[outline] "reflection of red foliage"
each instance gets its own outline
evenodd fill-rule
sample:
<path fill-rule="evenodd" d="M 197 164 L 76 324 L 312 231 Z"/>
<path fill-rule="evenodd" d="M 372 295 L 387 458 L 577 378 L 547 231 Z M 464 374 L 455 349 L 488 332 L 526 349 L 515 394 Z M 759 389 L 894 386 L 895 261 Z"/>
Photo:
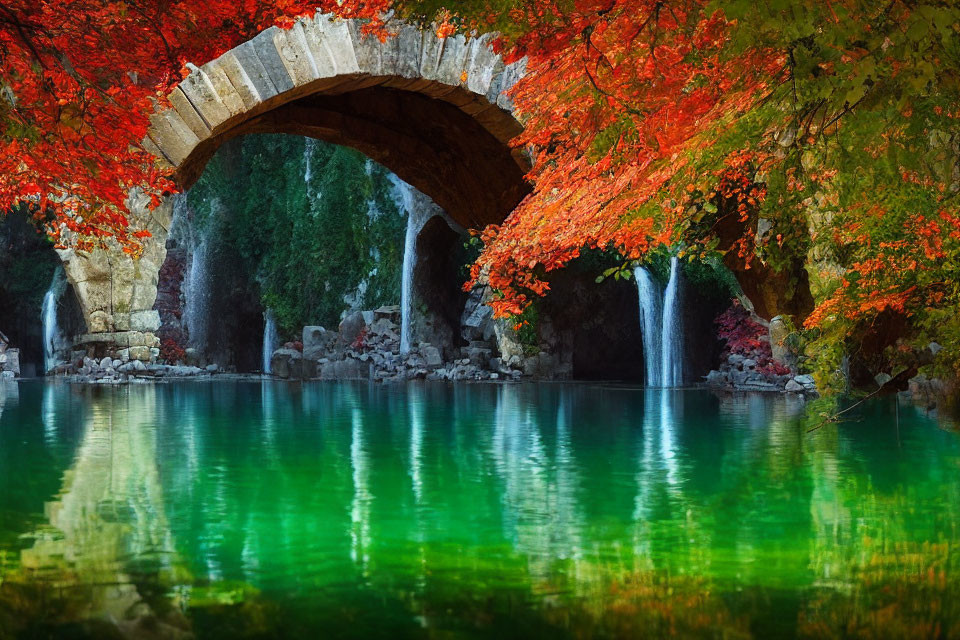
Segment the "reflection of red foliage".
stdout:
<path fill-rule="evenodd" d="M 726 344 L 723 356 L 738 355 L 756 360 L 756 369 L 766 375 L 785 375 L 791 373 L 788 367 L 773 359 L 772 352 L 767 329 L 752 318 L 750 313 L 741 305 L 739 301 L 735 300 L 732 306 L 716 318 L 717 334 Z"/>
<path fill-rule="evenodd" d="M 181 362 L 185 360 L 185 349 L 172 339 L 167 339 L 161 344 L 160 353 L 161 359 L 167 362 L 172 363 Z"/>

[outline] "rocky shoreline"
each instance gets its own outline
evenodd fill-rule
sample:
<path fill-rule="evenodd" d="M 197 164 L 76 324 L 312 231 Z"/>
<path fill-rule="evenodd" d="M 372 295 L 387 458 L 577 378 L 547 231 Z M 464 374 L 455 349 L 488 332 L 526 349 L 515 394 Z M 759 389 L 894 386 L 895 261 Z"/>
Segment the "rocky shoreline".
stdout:
<path fill-rule="evenodd" d="M 419 342 L 404 352 L 401 348 L 400 308 L 394 305 L 371 311 L 356 312 L 346 316 L 336 332 L 317 326 L 304 327 L 301 341 L 288 343 L 273 353 L 271 360 L 271 374 L 279 379 L 364 380 L 391 382 L 415 379 L 438 380 L 474 380 L 567 379 L 551 354 L 542 353 L 529 357 L 515 355 L 505 358 L 500 355 L 503 351 L 493 335 L 481 331 L 459 349 L 446 349 L 453 357 L 445 357 L 444 349 L 428 342 Z"/>
<path fill-rule="evenodd" d="M 778 373 L 762 366 L 757 358 L 752 358 L 737 354 L 730 354 L 720 369 L 711 371 L 705 378 L 705 387 L 737 391 L 754 391 L 784 393 L 793 393 L 812 396 L 818 395 L 816 385 L 812 376 L 804 374 Z"/>

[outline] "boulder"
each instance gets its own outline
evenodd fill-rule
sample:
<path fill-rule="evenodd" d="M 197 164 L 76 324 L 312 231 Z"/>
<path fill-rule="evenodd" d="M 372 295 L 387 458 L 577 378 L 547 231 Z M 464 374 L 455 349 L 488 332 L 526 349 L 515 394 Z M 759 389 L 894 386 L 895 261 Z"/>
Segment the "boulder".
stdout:
<path fill-rule="evenodd" d="M 338 335 L 336 332 L 327 330 L 323 327 L 319 326 L 304 326 L 302 333 L 302 337 L 303 351 L 306 357 L 311 357 L 311 354 L 316 354 L 325 351 L 336 342 Z"/>
<path fill-rule="evenodd" d="M 401 308 L 397 305 L 391 305 L 387 306 L 383 306 L 373 311 L 373 321 L 374 323 L 380 320 L 387 320 L 397 324 L 399 324 L 401 317 Z"/>
<path fill-rule="evenodd" d="M 706 384 L 713 386 L 724 386 L 726 382 L 726 378 L 723 372 L 716 370 L 711 370 L 705 377 Z"/>
<path fill-rule="evenodd" d="M 364 318 L 363 313 L 358 311 L 348 314 L 341 322 L 339 328 L 338 345 L 345 347 L 351 346 L 367 327 L 367 323 Z"/>
<path fill-rule="evenodd" d="M 8 375 L 5 377 L 17 377 L 21 375 L 20 358 L 20 349 L 8 348 L 0 356 L 1 361 L 0 364 L 0 371 Z"/>
<path fill-rule="evenodd" d="M 467 347 L 462 350 L 464 356 L 466 356 L 471 364 L 478 367 L 486 368 L 489 364 L 492 354 L 492 350 L 488 348 L 476 347 Z"/>
<path fill-rule="evenodd" d="M 488 295 L 488 290 L 485 286 L 473 290 L 470 294 L 461 317 L 461 333 L 465 340 L 469 341 L 478 340 L 489 340 L 494 337 L 493 309 L 485 303 Z"/>
<path fill-rule="evenodd" d="M 190 366 L 200 366 L 202 358 L 196 348 L 186 348 L 184 358 L 186 364 Z"/>
<path fill-rule="evenodd" d="M 787 345 L 787 340 L 790 334 L 789 328 L 786 322 L 782 316 L 776 316 L 770 321 L 768 332 L 773 359 L 791 368 L 796 367 L 796 358 Z"/>
<path fill-rule="evenodd" d="M 379 336 L 394 336 L 400 327 L 390 319 L 381 317 L 373 322 L 373 323 L 369 328 L 370 333 Z"/>
<path fill-rule="evenodd" d="M 145 362 L 149 362 L 151 359 L 151 351 L 149 347 L 142 346 L 129 347 L 129 352 L 131 360 L 139 360 Z"/>
<path fill-rule="evenodd" d="M 292 358 L 289 363 L 290 378 L 303 380 L 313 378 L 317 376 L 317 365 L 316 361 L 302 357 Z"/>
<path fill-rule="evenodd" d="M 282 348 L 274 352 L 271 357 L 271 370 L 273 375 L 281 378 L 288 379 L 292 377 L 292 369 L 291 362 L 294 360 L 303 360 L 302 354 L 294 349 Z"/>
<path fill-rule="evenodd" d="M 443 363 L 442 355 L 439 349 L 432 345 L 428 344 L 421 347 L 421 352 L 424 358 L 426 367 L 433 369 L 439 368 Z"/>
<path fill-rule="evenodd" d="M 803 392 L 805 387 L 794 379 L 790 379 L 785 386 L 785 391 L 790 392 Z"/>

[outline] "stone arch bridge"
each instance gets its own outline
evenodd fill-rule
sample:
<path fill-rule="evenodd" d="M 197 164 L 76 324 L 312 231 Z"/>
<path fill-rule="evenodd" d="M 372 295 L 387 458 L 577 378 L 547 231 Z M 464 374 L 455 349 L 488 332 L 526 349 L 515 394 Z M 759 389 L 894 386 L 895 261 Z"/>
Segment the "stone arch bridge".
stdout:
<path fill-rule="evenodd" d="M 172 107 L 154 114 L 145 147 L 163 163 L 173 168 L 184 190 L 196 182 L 209 160 L 224 141 L 249 133 L 286 133 L 304 135 L 355 148 L 381 164 L 430 197 L 459 224 L 471 229 L 502 221 L 529 190 L 524 178 L 528 165 L 524 154 L 508 144 L 523 128 L 512 115 L 512 104 L 505 93 L 525 72 L 523 61 L 508 65 L 491 48 L 492 35 L 466 40 L 461 36 L 439 39 L 433 31 L 402 23 L 392 27 L 396 34 L 385 42 L 361 34 L 360 23 L 319 14 L 286 30 L 273 27 L 192 72 L 169 96 Z M 173 211 L 170 200 L 151 212 L 143 195 L 131 192 L 129 207 L 136 222 L 152 232 L 141 259 L 134 261 L 118 251 L 99 250 L 89 254 L 70 250 L 60 251 L 68 279 L 76 291 L 88 330 L 77 342 L 108 354 L 127 348 L 131 358 L 145 360 L 157 354 L 159 317 L 153 309 Z"/>

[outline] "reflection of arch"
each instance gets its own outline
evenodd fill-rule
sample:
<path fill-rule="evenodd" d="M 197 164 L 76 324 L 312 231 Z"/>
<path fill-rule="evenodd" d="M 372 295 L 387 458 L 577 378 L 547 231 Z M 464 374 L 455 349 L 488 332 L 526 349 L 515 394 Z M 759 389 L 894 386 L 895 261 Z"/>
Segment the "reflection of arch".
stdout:
<path fill-rule="evenodd" d="M 27 583 L 36 582 L 56 588 L 57 597 L 71 604 L 64 609 L 80 619 L 103 618 L 112 621 L 125 636 L 137 638 L 140 624 L 166 629 L 166 637 L 180 637 L 186 622 L 176 614 L 158 618 L 142 589 L 145 583 L 173 583 L 175 579 L 175 551 L 172 535 L 165 513 L 163 492 L 156 457 L 156 427 L 152 419 L 156 414 L 157 387 L 132 389 L 92 400 L 87 424 L 72 467 L 64 473 L 63 486 L 56 499 L 44 505 L 49 525 L 36 531 L 34 545 L 21 551 L 21 569 Z M 50 385 L 44 390 L 44 419 L 48 439 L 56 428 L 56 395 L 67 391 Z M 17 581 L 20 576 L 6 576 L 5 581 Z"/>
<path fill-rule="evenodd" d="M 250 132 L 298 133 L 357 148 L 429 196 L 464 226 L 477 227 L 502 220 L 528 190 L 523 178 L 527 159 L 507 143 L 522 130 L 508 109 L 512 106 L 502 92 L 510 88 L 523 73 L 523 62 L 507 66 L 490 47 L 491 35 L 467 41 L 461 36 L 441 39 L 432 31 L 404 24 L 385 42 L 361 35 L 358 22 L 321 15 L 297 22 L 290 30 L 271 28 L 192 72 L 170 95 L 171 108 L 154 115 L 145 147 L 175 167 L 182 186 L 192 186 L 213 154 L 225 140 Z"/>

